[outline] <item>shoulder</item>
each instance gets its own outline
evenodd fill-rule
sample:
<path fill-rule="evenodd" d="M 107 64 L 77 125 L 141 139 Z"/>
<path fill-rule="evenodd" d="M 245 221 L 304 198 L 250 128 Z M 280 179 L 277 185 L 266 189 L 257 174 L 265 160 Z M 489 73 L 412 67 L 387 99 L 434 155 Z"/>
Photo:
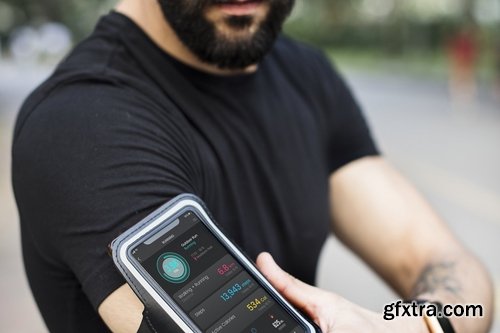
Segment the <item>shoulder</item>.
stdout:
<path fill-rule="evenodd" d="M 86 125 L 104 126 L 106 124 L 123 118 L 129 110 L 133 110 L 133 102 L 141 95 L 133 93 L 126 93 L 124 89 L 110 82 L 85 79 L 71 81 L 62 81 L 52 86 L 50 80 L 35 91 L 24 103 L 19 113 L 16 125 L 14 140 L 15 143 L 19 137 L 28 132 L 41 131 L 48 135 L 59 129 L 73 129 L 74 133 L 82 131 L 87 128 Z"/>
<path fill-rule="evenodd" d="M 330 72 L 335 71 L 330 60 L 322 50 L 313 46 L 291 38 L 284 35 L 281 35 L 276 41 L 271 54 L 271 57 L 285 63 L 295 71 L 320 73 L 326 70 Z"/>
<path fill-rule="evenodd" d="M 20 137 L 28 135 L 33 136 L 34 131 L 46 138 L 48 135 L 62 133 L 70 137 L 85 136 L 87 140 L 93 139 L 90 135 L 99 133 L 109 135 L 118 132 L 110 130 L 118 128 L 130 128 L 140 126 L 150 126 L 152 130 L 159 126 L 169 127 L 171 122 L 180 120 L 180 113 L 177 107 L 168 99 L 155 92 L 154 86 L 143 90 L 138 84 L 120 74 L 109 71 L 91 70 L 84 71 L 70 70 L 62 71 L 58 69 L 49 79 L 38 88 L 25 100 L 17 118 L 14 135 L 14 146 Z"/>
<path fill-rule="evenodd" d="M 350 89 L 330 58 L 324 51 L 315 47 L 285 36 L 280 36 L 277 40 L 268 60 L 269 68 L 274 72 L 278 71 L 285 76 L 288 81 L 300 90 L 304 91 L 318 103 L 322 105 L 322 109 L 327 110 L 332 109 L 332 104 L 337 104 L 337 101 L 350 94 Z"/>
<path fill-rule="evenodd" d="M 268 67 L 272 71 L 284 74 L 288 81 L 300 89 L 306 89 L 308 93 L 314 95 L 314 99 L 325 99 L 330 100 L 332 92 L 336 90 L 338 86 L 343 84 L 343 79 L 328 56 L 321 50 L 312 46 L 285 36 L 280 36 L 277 40 L 268 60 Z"/>
<path fill-rule="evenodd" d="M 274 50 L 281 53 L 286 53 L 303 58 L 320 57 L 323 55 L 323 52 L 319 49 L 311 45 L 292 38 L 283 34 L 281 34 L 277 39 L 274 46 Z"/>
<path fill-rule="evenodd" d="M 158 86 L 137 66 L 133 57 L 124 47 L 117 28 L 112 21 L 118 17 L 109 15 L 101 19 L 94 32 L 87 38 L 78 44 L 72 51 L 57 67 L 52 75 L 34 91 L 25 101 L 19 113 L 15 133 L 16 138 L 20 135 L 25 125 L 39 126 L 42 119 L 49 117 L 57 117 L 59 122 L 66 121 L 74 122 L 85 120 L 89 121 L 98 116 L 104 116 L 98 120 L 104 123 L 111 115 L 115 117 L 126 116 L 135 110 L 153 111 L 159 107 L 173 109 L 173 105 L 169 105 L 169 101 L 165 99 Z"/>
<path fill-rule="evenodd" d="M 71 184 L 79 177 L 92 177 L 101 175 L 103 170 L 118 170 L 113 165 L 127 165 L 129 170 L 135 163 L 142 165 L 140 170 L 153 165 L 157 170 L 168 165 L 175 167 L 182 165 L 181 158 L 176 152 L 188 150 L 191 137 L 183 124 L 185 120 L 173 105 L 160 107 L 157 102 L 131 89 L 107 82 L 99 82 L 84 80 L 65 84 L 56 88 L 35 105 L 25 106 L 18 118 L 12 148 L 12 164 L 14 179 L 18 181 L 30 174 L 36 177 L 51 178 Z"/>

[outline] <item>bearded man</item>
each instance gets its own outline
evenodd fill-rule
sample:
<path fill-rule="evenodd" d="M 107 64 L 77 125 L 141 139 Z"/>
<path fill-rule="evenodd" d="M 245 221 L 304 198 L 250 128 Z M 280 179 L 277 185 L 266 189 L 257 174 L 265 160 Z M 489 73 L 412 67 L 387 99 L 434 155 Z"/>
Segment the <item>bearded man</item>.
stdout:
<path fill-rule="evenodd" d="M 141 324 L 143 307 L 116 269 L 106 251 L 108 243 L 154 209 L 180 193 L 193 193 L 202 198 L 227 233 L 254 259 L 260 251 L 269 251 L 283 268 L 308 283 L 314 282 L 319 253 L 331 230 L 392 286 L 403 297 L 425 299 L 430 301 L 480 303 L 487 309 L 482 319 L 452 318 L 457 333 L 485 332 L 490 325 L 492 296 L 490 280 L 483 267 L 456 239 L 416 191 L 379 154 L 361 112 L 348 87 L 321 52 L 282 36 L 279 31 L 293 7 L 293 0 L 124 0 L 98 23 L 92 35 L 77 46 L 50 78 L 29 96 L 18 117 L 13 146 L 13 184 L 20 214 L 24 260 L 30 286 L 50 332 L 136 332 Z M 381 316 L 351 304 L 334 320 L 336 333 L 351 332 L 427 332 L 422 318 L 400 318 L 385 323 Z"/>

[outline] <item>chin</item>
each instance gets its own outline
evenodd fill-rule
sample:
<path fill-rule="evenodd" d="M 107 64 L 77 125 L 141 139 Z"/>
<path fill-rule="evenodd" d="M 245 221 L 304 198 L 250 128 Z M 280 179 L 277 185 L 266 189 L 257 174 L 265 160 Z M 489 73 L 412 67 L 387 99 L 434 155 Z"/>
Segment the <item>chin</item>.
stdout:
<path fill-rule="evenodd" d="M 245 16 L 247 17 L 228 18 L 218 23 L 214 24 L 216 33 L 220 37 L 230 41 L 236 41 L 234 42 L 242 41 L 242 42 L 251 40 L 260 28 L 261 28 L 262 20 L 257 20 L 253 17 Z"/>

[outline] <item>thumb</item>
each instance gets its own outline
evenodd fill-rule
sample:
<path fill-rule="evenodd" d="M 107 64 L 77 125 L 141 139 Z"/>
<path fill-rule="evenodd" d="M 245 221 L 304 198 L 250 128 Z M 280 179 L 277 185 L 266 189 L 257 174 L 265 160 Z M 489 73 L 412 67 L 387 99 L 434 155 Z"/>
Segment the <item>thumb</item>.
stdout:
<path fill-rule="evenodd" d="M 309 314 L 315 306 L 315 299 L 318 293 L 318 289 L 303 282 L 297 279 L 281 269 L 275 262 L 270 254 L 264 252 L 259 255 L 256 262 L 257 266 L 262 273 L 281 294 L 297 307 Z"/>

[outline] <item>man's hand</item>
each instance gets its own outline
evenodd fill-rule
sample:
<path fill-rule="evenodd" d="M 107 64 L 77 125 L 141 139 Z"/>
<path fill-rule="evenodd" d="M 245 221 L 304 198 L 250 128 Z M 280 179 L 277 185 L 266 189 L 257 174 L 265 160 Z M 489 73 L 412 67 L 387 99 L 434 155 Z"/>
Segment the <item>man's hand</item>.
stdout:
<path fill-rule="evenodd" d="M 352 333 L 356 332 L 375 333 L 427 333 L 428 331 L 422 318 L 414 317 L 408 317 L 396 318 L 391 321 L 385 321 L 382 315 L 365 309 L 350 302 L 334 294 L 309 285 L 293 277 L 282 270 L 274 261 L 268 253 L 262 253 L 257 260 L 257 266 L 278 291 L 294 305 L 312 318 L 320 327 L 323 333 Z"/>

